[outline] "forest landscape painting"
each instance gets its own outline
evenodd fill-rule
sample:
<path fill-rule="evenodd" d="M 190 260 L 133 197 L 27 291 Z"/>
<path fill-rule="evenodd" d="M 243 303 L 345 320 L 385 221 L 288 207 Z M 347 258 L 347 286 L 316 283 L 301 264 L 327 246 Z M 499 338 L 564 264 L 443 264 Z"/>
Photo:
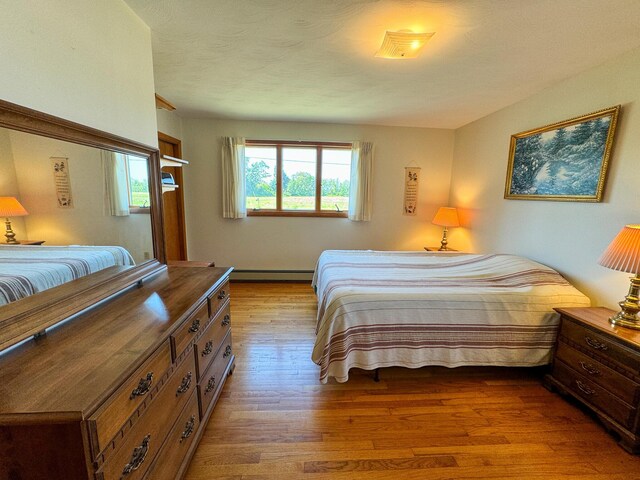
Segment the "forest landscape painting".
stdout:
<path fill-rule="evenodd" d="M 614 107 L 536 129 L 512 135 L 505 191 L 505 199 L 518 199 L 599 202 L 602 198 L 608 165 L 620 106 Z"/>

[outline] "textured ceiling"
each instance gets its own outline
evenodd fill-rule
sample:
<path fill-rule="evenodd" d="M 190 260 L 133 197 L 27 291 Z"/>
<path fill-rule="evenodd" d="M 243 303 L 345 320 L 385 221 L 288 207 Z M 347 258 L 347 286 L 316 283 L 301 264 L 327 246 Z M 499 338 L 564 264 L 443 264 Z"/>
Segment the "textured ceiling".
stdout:
<path fill-rule="evenodd" d="M 455 128 L 486 115 L 640 45 L 640 0 L 182 0 L 125 0 L 152 31 L 156 91 L 177 106 L 180 115 L 244 119 L 302 121 Z M 436 32 L 418 59 L 390 60 L 374 57 L 387 29 Z"/>

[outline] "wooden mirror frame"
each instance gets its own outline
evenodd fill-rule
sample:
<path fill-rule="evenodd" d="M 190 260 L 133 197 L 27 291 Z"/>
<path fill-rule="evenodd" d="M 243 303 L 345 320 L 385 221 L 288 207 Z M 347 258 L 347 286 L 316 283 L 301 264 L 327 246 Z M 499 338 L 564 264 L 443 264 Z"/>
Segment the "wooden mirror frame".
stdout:
<path fill-rule="evenodd" d="M 120 292 L 137 284 L 146 278 L 166 268 L 162 204 L 161 175 L 158 149 L 102 131 L 5 101 L 0 100 L 0 127 L 96 148 L 145 157 L 149 163 L 150 212 L 154 259 L 131 268 L 123 267 L 110 267 L 109 272 L 101 271 L 0 307 L 0 352 L 32 336 L 43 333 L 45 329 L 63 321 Z"/>

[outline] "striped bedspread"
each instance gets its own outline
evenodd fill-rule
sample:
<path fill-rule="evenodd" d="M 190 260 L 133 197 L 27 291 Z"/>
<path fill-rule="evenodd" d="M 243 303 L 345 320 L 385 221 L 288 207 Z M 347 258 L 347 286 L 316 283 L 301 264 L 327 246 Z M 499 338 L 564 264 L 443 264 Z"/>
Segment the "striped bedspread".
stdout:
<path fill-rule="evenodd" d="M 113 246 L 68 246 L 64 247 L 50 246 L 10 246 L 2 245 L 0 249 L 0 306 L 11 302 L 90 274 L 111 266 L 119 266 L 134 265 L 134 260 L 127 250 L 121 247 Z"/>
<path fill-rule="evenodd" d="M 324 251 L 318 260 L 313 281 L 318 299 L 317 337 L 311 359 L 320 366 L 320 382 L 325 383 L 330 376 L 341 382 L 347 381 L 349 369 L 356 367 L 369 370 L 381 367 L 398 366 L 413 368 L 430 365 L 453 367 L 468 365 L 535 366 L 548 363 L 557 332 L 559 317 L 552 307 L 590 306 L 589 300 L 553 269 L 519 256 L 413 252 L 352 251 Z"/>

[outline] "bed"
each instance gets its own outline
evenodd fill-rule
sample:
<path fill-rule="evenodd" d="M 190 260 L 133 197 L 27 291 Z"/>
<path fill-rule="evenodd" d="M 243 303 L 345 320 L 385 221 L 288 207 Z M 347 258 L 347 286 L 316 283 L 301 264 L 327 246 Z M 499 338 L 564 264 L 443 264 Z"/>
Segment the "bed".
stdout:
<path fill-rule="evenodd" d="M 20 245 L 16 246 L 2 245 L 0 249 L 0 306 L 87 275 L 112 266 L 126 266 L 136 264 L 127 249 L 115 246 L 40 246 Z"/>
<path fill-rule="evenodd" d="M 590 301 L 555 270 L 522 257 L 498 254 L 486 255 L 446 253 L 329 250 L 322 253 L 316 266 L 313 283 L 318 299 L 316 339 L 311 359 L 320 366 L 320 381 L 325 384 L 331 376 L 339 382 L 347 382 L 350 369 L 355 367 L 368 370 L 391 366 L 414 368 L 432 365 L 451 367 L 474 365 L 515 366 L 537 366 L 549 363 L 560 317 L 553 311 L 554 307 L 590 306 Z"/>

